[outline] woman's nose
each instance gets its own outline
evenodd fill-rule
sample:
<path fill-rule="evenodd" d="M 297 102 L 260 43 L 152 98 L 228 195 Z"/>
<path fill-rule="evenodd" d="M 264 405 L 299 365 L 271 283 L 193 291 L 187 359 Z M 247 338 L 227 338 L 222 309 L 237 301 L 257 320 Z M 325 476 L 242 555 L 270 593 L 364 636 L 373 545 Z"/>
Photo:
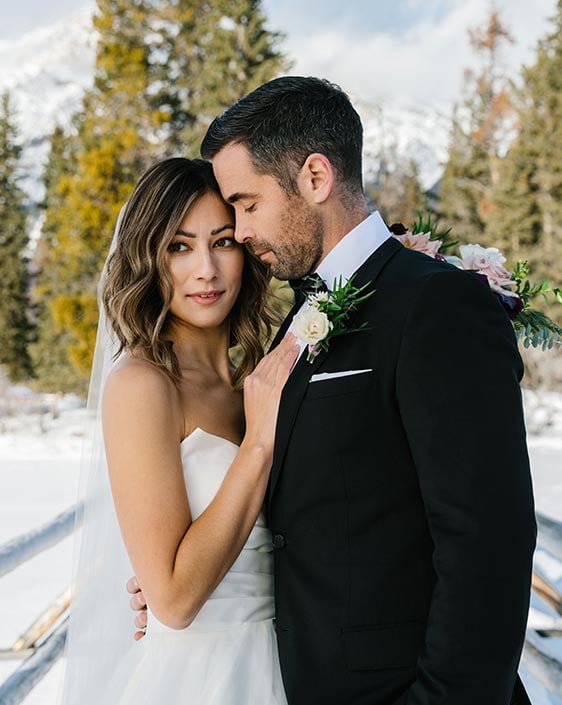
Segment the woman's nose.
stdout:
<path fill-rule="evenodd" d="M 200 253 L 197 259 L 196 278 L 204 280 L 211 280 L 217 277 L 217 267 L 211 252 L 206 251 Z"/>

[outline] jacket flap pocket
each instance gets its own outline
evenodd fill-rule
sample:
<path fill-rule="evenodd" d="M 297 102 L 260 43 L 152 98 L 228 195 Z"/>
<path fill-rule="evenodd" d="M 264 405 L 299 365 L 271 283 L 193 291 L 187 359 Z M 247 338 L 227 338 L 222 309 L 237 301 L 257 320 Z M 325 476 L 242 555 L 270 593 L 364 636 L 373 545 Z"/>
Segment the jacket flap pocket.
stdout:
<path fill-rule="evenodd" d="M 345 629 L 343 633 L 344 645 L 348 667 L 352 670 L 377 670 L 391 668 L 403 668 L 414 667 L 421 652 L 424 642 L 426 623 L 422 621 L 412 621 L 410 622 L 359 628 Z"/>

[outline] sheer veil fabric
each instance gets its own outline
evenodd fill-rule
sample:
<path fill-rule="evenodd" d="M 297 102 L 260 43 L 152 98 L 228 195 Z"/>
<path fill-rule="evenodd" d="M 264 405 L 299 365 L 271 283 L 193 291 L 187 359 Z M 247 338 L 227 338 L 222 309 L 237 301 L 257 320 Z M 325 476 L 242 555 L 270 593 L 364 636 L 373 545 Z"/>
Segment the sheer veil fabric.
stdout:
<path fill-rule="evenodd" d="M 101 401 L 104 385 L 112 366 L 116 347 L 100 304 L 100 315 L 87 404 L 88 434 L 82 455 L 79 486 L 79 500 L 82 504 L 77 523 L 82 522 L 82 528 L 76 528 L 73 571 L 74 595 L 70 615 L 66 652 L 65 676 L 58 701 L 60 705 L 99 705 L 103 686 L 110 681 L 115 671 L 115 666 L 128 650 L 135 647 L 133 617 L 124 583 L 134 574 L 121 535 L 111 494 L 101 428 Z M 114 251 L 124 211 L 124 207 L 120 212 L 109 253 Z M 105 265 L 100 284 L 105 275 Z"/>

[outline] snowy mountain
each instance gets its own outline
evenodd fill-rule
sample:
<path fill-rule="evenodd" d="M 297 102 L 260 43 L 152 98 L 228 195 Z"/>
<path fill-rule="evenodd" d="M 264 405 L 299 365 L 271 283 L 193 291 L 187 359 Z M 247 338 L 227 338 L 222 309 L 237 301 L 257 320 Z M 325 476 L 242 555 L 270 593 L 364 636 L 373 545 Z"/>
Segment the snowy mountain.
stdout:
<path fill-rule="evenodd" d="M 48 138 L 56 123 L 68 127 L 72 114 L 79 108 L 82 94 L 92 84 L 96 37 L 91 25 L 93 4 L 88 4 L 81 12 L 59 23 L 29 33 L 14 41 L 0 41 L 0 91 L 10 90 L 24 148 L 23 162 L 24 174 L 22 185 L 29 195 L 32 207 L 43 195 L 41 173 L 48 151 Z M 387 103 L 383 106 L 368 104 L 359 96 L 352 96 L 364 121 L 365 129 L 365 169 L 367 174 L 373 171 L 376 158 L 382 148 L 407 158 L 413 158 L 420 165 L 423 184 L 428 188 L 437 180 L 445 155 L 447 132 L 447 119 L 430 106 L 412 106 Z"/>
<path fill-rule="evenodd" d="M 48 138 L 57 122 L 66 128 L 73 113 L 79 108 L 82 94 L 92 83 L 95 54 L 95 35 L 91 27 L 91 7 L 86 9 L 64 21 L 29 33 L 15 41 L 0 41 L 0 91 L 10 91 L 24 149 L 23 156 L 24 177 L 21 184 L 29 194 L 31 202 L 35 203 L 42 198 L 41 172 L 48 150 Z"/>

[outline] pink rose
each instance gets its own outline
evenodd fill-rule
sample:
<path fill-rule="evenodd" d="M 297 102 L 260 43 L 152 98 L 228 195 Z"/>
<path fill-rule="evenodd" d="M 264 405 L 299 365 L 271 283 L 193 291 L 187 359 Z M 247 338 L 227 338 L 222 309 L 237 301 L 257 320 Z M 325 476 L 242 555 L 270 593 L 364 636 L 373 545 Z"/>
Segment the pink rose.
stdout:
<path fill-rule="evenodd" d="M 464 245 L 459 248 L 461 256 L 460 264 L 464 270 L 475 270 L 485 275 L 488 279 L 491 288 L 497 291 L 504 292 L 506 291 L 504 287 L 513 286 L 515 283 L 511 278 L 510 274 L 503 265 L 506 260 L 504 256 L 500 253 L 498 249 L 493 247 L 485 248 L 478 245 Z M 507 292 L 508 295 L 512 292 Z"/>
<path fill-rule="evenodd" d="M 393 236 L 398 240 L 407 248 L 422 252 L 433 258 L 435 258 L 443 242 L 439 240 L 430 241 L 431 232 L 413 234 L 407 231 L 403 234 Z"/>

